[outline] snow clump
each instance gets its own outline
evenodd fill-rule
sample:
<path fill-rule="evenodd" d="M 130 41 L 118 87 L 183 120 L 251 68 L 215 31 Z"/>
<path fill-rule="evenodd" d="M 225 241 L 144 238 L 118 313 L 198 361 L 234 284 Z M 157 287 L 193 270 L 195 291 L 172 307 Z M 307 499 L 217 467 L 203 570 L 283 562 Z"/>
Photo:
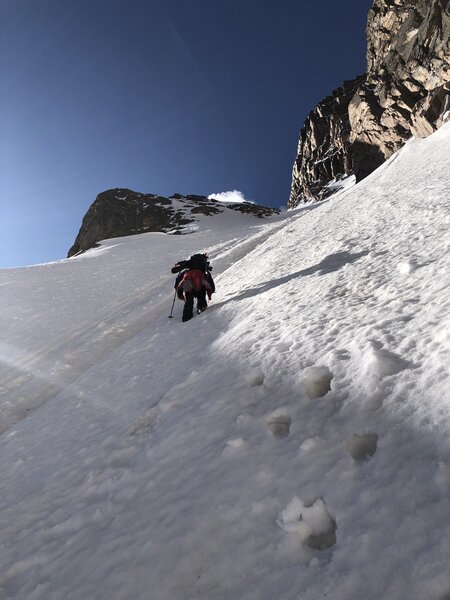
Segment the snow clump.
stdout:
<path fill-rule="evenodd" d="M 236 438 L 228 440 L 223 451 L 223 456 L 235 456 L 240 454 L 241 450 L 245 449 L 248 444 L 244 438 L 240 437 L 241 438 Z"/>
<path fill-rule="evenodd" d="M 249 386 L 259 386 L 263 385 L 265 377 L 264 373 L 263 372 L 260 368 L 254 368 L 247 372 L 245 376 L 245 380 Z"/>
<path fill-rule="evenodd" d="M 399 263 L 397 268 L 400 273 L 406 275 L 410 274 L 412 272 L 416 269 L 417 269 L 417 264 L 415 261 L 411 260 L 407 260 Z"/>
<path fill-rule="evenodd" d="M 387 376 L 396 374 L 411 366 L 410 363 L 397 354 L 380 347 L 383 345 L 373 340 L 369 344 L 366 353 L 365 359 L 362 361 L 366 363 L 366 375 L 373 375 L 377 378 L 381 379 Z"/>
<path fill-rule="evenodd" d="M 325 396 L 331 389 L 331 382 L 333 375 L 327 367 L 323 366 L 312 366 L 306 368 L 303 372 L 303 383 L 307 394 L 311 399 Z"/>
<path fill-rule="evenodd" d="M 312 549 L 323 550 L 335 544 L 336 538 L 335 532 L 337 528 L 335 522 L 328 512 L 324 502 L 321 498 L 316 499 L 313 503 L 308 506 L 299 497 L 295 496 L 281 513 L 277 523 L 285 532 L 297 534 L 300 538 L 301 542 Z"/>

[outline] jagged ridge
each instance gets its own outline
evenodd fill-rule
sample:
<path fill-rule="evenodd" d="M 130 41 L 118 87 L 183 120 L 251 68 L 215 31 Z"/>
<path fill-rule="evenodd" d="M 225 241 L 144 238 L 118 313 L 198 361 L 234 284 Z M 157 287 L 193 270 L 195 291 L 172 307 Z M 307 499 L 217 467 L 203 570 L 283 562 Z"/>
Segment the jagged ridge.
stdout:
<path fill-rule="evenodd" d="M 225 203 L 199 195 L 189 195 L 175 194 L 169 197 L 152 194 L 145 194 L 122 188 L 115 188 L 99 194 L 88 210 L 83 219 L 81 227 L 74 244 L 68 252 L 68 258 L 93 247 L 101 240 L 147 232 L 162 232 L 172 234 L 184 234 L 192 232 L 192 224 L 198 220 L 199 215 L 211 216 L 229 210 L 237 211 L 260 218 L 266 217 L 280 213 L 278 209 L 266 207 L 250 203 Z"/>
<path fill-rule="evenodd" d="M 353 174 L 359 182 L 402 146 L 410 136 L 426 137 L 442 125 L 450 114 L 450 85 L 449 81 L 450 57 L 450 8 L 448 0 L 375 0 L 368 17 L 367 32 L 367 75 L 345 83 L 311 112 L 301 132 L 297 155 L 293 169 L 291 192 L 288 206 L 292 208 L 303 202 L 313 199 L 321 199 L 328 193 L 326 186 L 334 179 Z"/>

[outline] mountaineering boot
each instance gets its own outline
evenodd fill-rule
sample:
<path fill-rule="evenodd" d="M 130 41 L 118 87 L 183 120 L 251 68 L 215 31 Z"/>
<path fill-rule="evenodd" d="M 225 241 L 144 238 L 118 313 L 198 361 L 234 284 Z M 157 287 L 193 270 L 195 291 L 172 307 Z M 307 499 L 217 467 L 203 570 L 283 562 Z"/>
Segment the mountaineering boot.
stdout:
<path fill-rule="evenodd" d="M 185 322 L 189 320 L 193 317 L 193 310 L 194 298 L 192 293 L 186 293 L 185 296 L 185 301 L 182 318 L 182 321 Z"/>
<path fill-rule="evenodd" d="M 197 313 L 199 314 L 204 311 L 207 307 L 206 292 L 206 290 L 207 289 L 203 288 L 197 292 Z"/>

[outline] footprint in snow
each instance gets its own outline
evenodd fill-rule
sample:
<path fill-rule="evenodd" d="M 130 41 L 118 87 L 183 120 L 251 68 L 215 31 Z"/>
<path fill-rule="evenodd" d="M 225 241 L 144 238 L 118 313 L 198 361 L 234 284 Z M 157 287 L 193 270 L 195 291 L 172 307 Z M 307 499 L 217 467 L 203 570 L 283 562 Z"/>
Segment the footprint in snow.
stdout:
<path fill-rule="evenodd" d="M 263 371 L 259 368 L 253 368 L 245 374 L 245 380 L 247 384 L 253 387 L 259 386 L 263 385 L 265 377 Z"/>
<path fill-rule="evenodd" d="M 293 343 L 292 341 L 287 341 L 283 342 L 280 342 L 277 346 L 277 351 L 281 353 L 289 351 Z"/>
<path fill-rule="evenodd" d="M 270 418 L 267 423 L 268 427 L 272 433 L 276 438 L 283 438 L 288 436 L 290 431 L 291 422 L 292 422 L 290 417 L 286 415 L 277 415 Z"/>
<path fill-rule="evenodd" d="M 347 443 L 347 450 L 355 461 L 362 461 L 368 459 L 374 455 L 377 449 L 378 435 L 374 433 L 359 434 L 354 434 Z"/>
<path fill-rule="evenodd" d="M 348 350 L 344 349 L 335 349 L 333 352 L 336 358 L 336 359 L 344 361 L 350 360 L 350 354 Z"/>
<path fill-rule="evenodd" d="M 309 398 L 313 399 L 325 396 L 331 389 L 331 380 L 333 379 L 333 375 L 326 366 L 311 366 L 303 370 L 303 384 Z"/>

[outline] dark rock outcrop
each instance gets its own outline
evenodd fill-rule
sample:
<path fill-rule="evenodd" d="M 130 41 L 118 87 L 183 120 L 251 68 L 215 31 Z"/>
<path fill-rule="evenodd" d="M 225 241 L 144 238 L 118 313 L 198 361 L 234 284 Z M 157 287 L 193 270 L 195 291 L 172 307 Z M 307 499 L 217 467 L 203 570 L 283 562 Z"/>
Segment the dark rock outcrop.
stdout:
<path fill-rule="evenodd" d="M 298 155 L 294 165 L 289 208 L 312 199 L 321 199 L 327 195 L 327 185 L 339 175 L 355 175 L 357 181 L 365 177 L 402 146 L 411 135 L 425 137 L 441 126 L 449 118 L 450 98 L 450 0 L 375 0 L 368 17 L 367 32 L 367 76 L 354 81 L 353 94 L 348 82 L 333 94 L 334 103 L 327 98 L 310 115 L 301 132 Z M 313 121 L 322 116 L 324 106 L 332 113 L 327 131 L 323 119 L 321 127 L 315 127 Z M 334 155 L 339 156 L 339 169 L 330 168 L 330 158 Z M 327 168 L 320 169 L 323 160 Z"/>
<path fill-rule="evenodd" d="M 348 107 L 359 85 L 365 80 L 365 75 L 346 82 L 325 99 L 310 113 L 300 134 L 297 157 L 293 169 L 293 177 L 291 194 L 289 205 L 294 205 L 298 197 L 305 201 L 324 198 L 332 193 L 326 184 L 350 172 L 352 168 L 352 146 L 350 142 L 350 124 L 348 114 Z"/>
<path fill-rule="evenodd" d="M 169 198 L 151 194 L 143 194 L 127 189 L 117 188 L 100 193 L 88 210 L 83 219 L 81 227 L 74 244 L 68 252 L 68 258 L 95 246 L 101 240 L 147 232 L 162 232 L 172 234 L 184 234 L 192 231 L 189 226 L 195 223 L 200 215 L 213 216 L 231 210 L 252 215 L 258 218 L 267 217 L 279 213 L 278 209 L 265 207 L 249 203 L 225 203 L 199 195 L 187 195 L 175 194 Z"/>

